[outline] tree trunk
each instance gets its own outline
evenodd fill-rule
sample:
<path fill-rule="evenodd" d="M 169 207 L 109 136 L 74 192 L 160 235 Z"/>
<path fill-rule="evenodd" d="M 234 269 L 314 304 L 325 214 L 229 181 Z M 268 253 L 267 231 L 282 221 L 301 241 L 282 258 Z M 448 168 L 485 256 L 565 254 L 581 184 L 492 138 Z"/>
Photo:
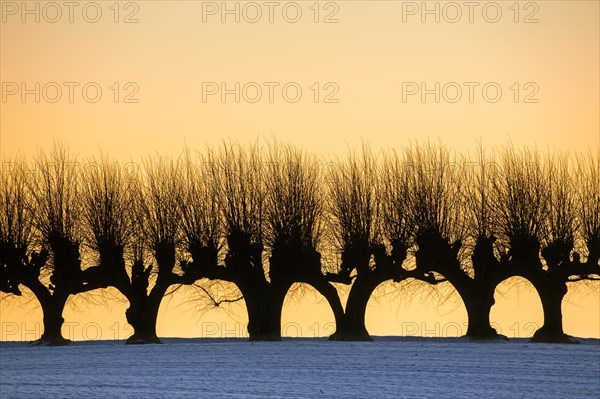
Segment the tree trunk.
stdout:
<path fill-rule="evenodd" d="M 238 285 L 246 303 L 249 321 L 248 325 L 249 341 L 277 341 L 281 340 L 281 318 L 283 302 L 291 284 L 275 284 L 271 283 L 263 284 L 259 289 L 259 283 L 251 284 Z"/>
<path fill-rule="evenodd" d="M 46 301 L 42 302 L 43 318 L 44 331 L 41 338 L 31 343 L 33 345 L 41 345 L 56 346 L 69 345 L 71 341 L 63 337 L 61 331 L 64 321 L 62 314 L 69 294 L 61 292 L 54 292 L 54 294 L 48 297 Z"/>
<path fill-rule="evenodd" d="M 491 325 L 490 320 L 490 311 L 495 302 L 494 297 L 495 284 L 492 283 L 488 274 L 479 273 L 476 277 L 479 281 L 472 278 L 463 272 L 447 271 L 446 277 L 458 293 L 467 310 L 468 322 L 466 337 L 479 340 L 488 339 L 507 338 L 499 335 Z"/>
<path fill-rule="evenodd" d="M 148 297 L 131 300 L 130 298 L 130 306 L 126 312 L 126 317 L 128 322 L 134 330 L 133 335 L 128 338 L 126 342 L 128 344 L 147 344 L 152 343 L 159 344 L 161 342 L 156 333 L 156 327 L 158 312 L 160 305 L 160 301 L 152 300 Z"/>
<path fill-rule="evenodd" d="M 127 339 L 127 344 L 139 344 L 152 343 L 159 344 L 161 342 L 156 333 L 156 327 L 159 308 L 161 303 L 170 284 L 169 280 L 162 280 L 159 275 L 159 280 L 148 295 L 145 295 L 141 292 L 131 291 L 135 294 L 130 298 L 130 306 L 126 312 L 126 316 L 129 323 L 134 329 L 134 334 Z"/>
<path fill-rule="evenodd" d="M 494 253 L 494 244 L 496 237 L 484 235 L 478 235 L 473 253 L 471 257 L 473 265 L 474 277 L 462 274 L 462 278 L 458 279 L 461 285 L 461 296 L 465 305 L 468 315 L 468 327 L 466 336 L 473 339 L 491 339 L 500 338 L 507 339 L 507 337 L 498 334 L 496 330 L 491 326 L 490 319 L 490 311 L 495 302 L 494 297 L 495 288 L 506 277 L 505 272 L 499 267 L 499 263 Z"/>
<path fill-rule="evenodd" d="M 330 337 L 331 340 L 348 341 L 373 341 L 367 330 L 365 324 L 365 315 L 368 302 L 375 288 L 388 278 L 379 274 L 375 271 L 367 271 L 358 275 L 351 288 L 347 301 L 343 325 L 338 327 L 336 333 Z"/>
<path fill-rule="evenodd" d="M 491 325 L 490 320 L 490 314 L 491 308 L 495 303 L 493 290 L 484 290 L 475 295 L 461 295 L 465 304 L 468 316 L 468 327 L 466 336 L 473 339 L 493 339 L 501 337 Z"/>
<path fill-rule="evenodd" d="M 325 278 L 319 277 L 319 279 L 308 281 L 305 282 L 312 286 L 327 300 L 334 315 L 336 326 L 336 331 L 328 338 L 335 341 L 339 331 L 344 331 L 345 316 L 343 307 L 341 303 L 339 295 L 336 289 L 332 284 L 325 280 Z"/>
<path fill-rule="evenodd" d="M 567 291 L 567 284 L 561 281 L 552 281 L 551 276 L 535 286 L 540 297 L 542 304 L 544 316 L 544 325 L 533 334 L 532 342 L 559 343 L 579 343 L 564 333 L 562 321 L 562 301 Z"/>
<path fill-rule="evenodd" d="M 265 309 L 268 313 L 267 320 L 267 328 L 265 338 L 265 340 L 270 340 L 277 341 L 281 340 L 281 320 L 284 301 L 288 291 L 292 284 L 290 283 L 280 283 L 272 282 L 268 285 L 271 289 L 271 295 L 270 302 L 265 304 Z"/>

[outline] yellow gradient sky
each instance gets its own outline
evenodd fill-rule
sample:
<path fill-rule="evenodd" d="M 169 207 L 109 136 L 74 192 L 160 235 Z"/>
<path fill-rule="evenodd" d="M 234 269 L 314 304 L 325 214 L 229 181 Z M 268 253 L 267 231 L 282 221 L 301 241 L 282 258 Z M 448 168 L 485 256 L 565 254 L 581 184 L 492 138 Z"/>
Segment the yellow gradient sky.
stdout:
<path fill-rule="evenodd" d="M 176 157 L 185 144 L 196 149 L 230 137 L 246 143 L 260 135 L 279 138 L 321 155 L 341 155 L 364 139 L 374 147 L 401 147 L 413 140 L 438 139 L 460 151 L 473 150 L 478 139 L 490 148 L 510 141 L 519 146 L 597 151 L 600 141 L 600 7 L 598 1 L 476 2 L 472 9 L 460 2 L 427 2 L 427 10 L 439 10 L 439 18 L 423 9 L 425 3 L 396 1 L 274 2 L 271 7 L 262 2 L 226 2 L 227 10 L 239 9 L 239 18 L 223 11 L 224 3 L 195 1 L 119 1 L 78 2 L 71 10 L 60 1 L 49 7 L 47 2 L 1 1 L 0 50 L 0 153 L 4 159 L 20 152 L 30 157 L 38 148 L 47 149 L 55 138 L 63 139 L 81 156 L 93 155 L 101 148 L 123 162 L 156 152 Z M 366 324 L 372 334 L 457 335 L 457 325 L 463 328 L 467 313 L 455 294 L 440 307 L 434 292 L 412 300 L 387 286 L 380 289 L 380 301 L 371 300 Z M 191 336 L 223 334 L 246 321 L 240 306 L 199 314 L 180 292 L 162 306 L 158 332 L 164 336 Z M 500 286 L 491 318 L 507 336 L 529 336 L 542 321 L 541 305 L 527 284 Z M 124 304 L 104 305 L 92 305 L 83 313 L 68 308 L 65 319 L 73 324 L 74 338 L 94 337 L 97 322 L 104 338 L 126 338 Z M 288 335 L 327 335 L 333 316 L 310 290 L 302 302 L 288 302 L 282 319 Z M 566 333 L 600 338 L 600 291 L 597 283 L 591 295 L 582 290 L 569 292 L 564 305 Z M 20 305 L 1 305 L 2 339 L 19 339 L 42 318 L 34 303 Z M 102 91 L 97 102 L 92 102 L 97 87 Z M 222 87 L 234 91 L 221 98 Z M 240 102 L 235 101 L 237 83 Z"/>

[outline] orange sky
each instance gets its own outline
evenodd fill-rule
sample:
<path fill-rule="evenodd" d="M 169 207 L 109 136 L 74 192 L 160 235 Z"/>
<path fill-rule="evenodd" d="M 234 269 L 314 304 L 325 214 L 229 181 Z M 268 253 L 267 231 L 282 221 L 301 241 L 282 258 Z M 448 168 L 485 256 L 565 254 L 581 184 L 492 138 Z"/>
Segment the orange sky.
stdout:
<path fill-rule="evenodd" d="M 182 1 L 122 1 L 114 8 L 114 1 L 81 2 L 71 11 L 59 1 L 59 8 L 39 2 L 39 22 L 35 22 L 36 2 L 27 2 L 28 13 L 19 2 L 1 1 L 0 50 L 0 154 L 4 157 L 20 152 L 30 156 L 39 148 L 49 148 L 54 138 L 64 139 L 72 149 L 86 157 L 101 148 L 122 161 L 135 160 L 148 153 L 178 154 L 185 144 L 198 149 L 229 137 L 245 142 L 262 135 L 288 141 L 322 155 L 338 155 L 365 139 L 374 147 L 399 147 L 413 140 L 438 139 L 461 151 L 473 150 L 478 139 L 490 147 L 511 141 L 517 145 L 595 151 L 600 144 L 600 41 L 598 1 L 522 1 L 478 2 L 471 11 L 463 2 L 427 2 L 428 11 L 438 7 L 439 15 L 424 13 L 422 2 L 364 1 L 319 2 L 315 8 L 314 1 L 275 2 L 272 11 L 261 2 L 226 2 L 230 11 L 238 7 L 239 15 L 223 13 L 222 2 Z M 410 334 L 418 324 L 420 335 L 436 330 L 447 333 L 467 319 L 463 306 L 456 298 L 439 307 L 429 297 L 406 304 L 406 298 L 390 295 L 368 309 L 367 326 L 373 334 Z M 194 336 L 224 322 L 227 328 L 246 319 L 242 308 L 197 315 L 178 295 L 166 305 L 159 321 L 159 335 Z M 540 303 L 523 285 L 500 294 L 491 315 L 505 334 L 531 335 L 530 323 L 542 324 Z M 593 295 L 571 292 L 564 304 L 566 333 L 600 337 L 600 296 L 597 284 Z M 326 335 L 323 325 L 334 319 L 310 292 L 301 305 L 291 302 L 284 311 L 284 323 L 298 323 L 304 336 L 312 335 L 314 322 L 319 322 L 319 335 Z M 84 314 L 67 311 L 66 320 L 79 323 L 98 321 L 106 339 L 112 322 L 125 323 L 122 304 L 111 311 L 97 305 Z M 41 320 L 38 309 L 2 307 L 2 338 L 24 319 L 29 324 Z M 222 98 L 222 88 L 233 90 Z"/>

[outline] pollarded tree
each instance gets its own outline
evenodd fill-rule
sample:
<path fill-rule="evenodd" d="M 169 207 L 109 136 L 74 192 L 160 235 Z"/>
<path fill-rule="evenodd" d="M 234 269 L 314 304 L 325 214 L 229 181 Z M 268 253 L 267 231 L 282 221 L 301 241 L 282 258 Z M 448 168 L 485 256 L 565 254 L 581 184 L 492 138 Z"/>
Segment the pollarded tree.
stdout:
<path fill-rule="evenodd" d="M 350 153 L 347 161 L 339 161 L 332 165 L 328 175 L 330 228 L 341 257 L 341 263 L 339 272 L 327 274 L 330 280 L 347 284 L 352 283 L 346 304 L 344 325 L 330 338 L 338 340 L 371 340 L 365 325 L 365 315 L 368 302 L 375 289 L 385 281 L 399 282 L 410 277 L 435 283 L 437 279 L 433 274 L 402 268 L 412 241 L 413 224 L 409 217 L 409 169 L 396 153 L 386 154 L 381 166 L 371 151 L 365 144 L 360 154 Z"/>
<path fill-rule="evenodd" d="M 265 195 L 264 164 L 258 144 L 245 148 L 238 144 L 230 143 L 222 146 L 212 165 L 217 171 L 213 174 L 216 178 L 223 220 L 223 229 L 227 251 L 223 262 L 228 276 L 225 280 L 235 283 L 243 295 L 249 318 L 248 331 L 250 340 L 268 340 L 279 339 L 281 331 L 276 331 L 269 318 L 269 313 L 265 310 L 270 300 L 268 282 L 263 264 L 264 238 L 264 217 Z"/>
<path fill-rule="evenodd" d="M 99 272 L 96 278 L 103 280 L 105 285 L 116 287 L 129 301 L 129 307 L 126 311 L 127 321 L 135 330 L 126 343 L 160 343 L 155 330 L 159 307 L 164 296 L 169 294 L 168 290 L 172 285 L 192 284 L 201 277 L 184 266 L 180 272 L 176 261 L 181 229 L 185 230 L 182 204 L 197 206 L 191 199 L 181 197 L 186 184 L 205 184 L 201 182 L 185 181 L 185 174 L 180 163 L 161 158 L 149 159 L 144 164 L 143 175 L 137 170 L 127 170 L 115 163 L 111 163 L 108 158 L 102 157 L 99 163 L 91 162 L 86 169 L 83 181 L 83 211 L 88 245 L 99 257 Z"/>
<path fill-rule="evenodd" d="M 543 226 L 541 233 L 541 256 L 547 264 L 542 266 L 543 272 L 535 279 L 541 281 L 535 284 L 541 300 L 544 313 L 544 325 L 534 333 L 533 341 L 570 341 L 569 337 L 564 334 L 562 319 L 562 301 L 567 292 L 568 288 L 566 283 L 570 273 L 571 254 L 574 250 L 576 227 L 575 188 L 570 169 L 569 157 L 559 154 L 547 158 L 545 168 L 547 187 L 547 210 L 542 220 Z"/>
<path fill-rule="evenodd" d="M 550 190 L 550 183 L 548 174 L 538 152 L 525 149 L 521 151 L 516 150 L 511 146 L 504 150 L 501 155 L 499 173 L 494 182 L 493 197 L 493 208 L 495 212 L 496 231 L 498 232 L 502 266 L 510 276 L 521 276 L 531 282 L 540 296 L 544 310 L 544 320 L 555 325 L 546 318 L 546 309 L 549 309 L 546 297 L 553 298 L 558 295 L 561 301 L 566 292 L 566 286 L 564 282 L 555 284 L 547 278 L 540 256 L 541 244 L 544 235 L 547 215 L 550 210 L 549 194 Z M 563 336 L 562 327 L 562 316 L 560 316 L 560 330 L 559 335 Z"/>
<path fill-rule="evenodd" d="M 128 343 L 160 343 L 156 330 L 156 323 L 161 302 L 172 285 L 193 284 L 197 277 L 189 273 L 179 271 L 178 256 L 177 252 L 180 241 L 182 217 L 179 202 L 182 180 L 179 162 L 158 157 L 144 161 L 144 175 L 134 180 L 134 211 L 135 219 L 134 226 L 133 249 L 134 259 L 131 272 L 131 288 L 134 294 L 129 297 L 130 305 L 126 312 L 127 321 L 134 327 L 134 334 L 128 339 Z M 152 263 L 147 265 L 147 255 L 151 255 Z"/>
<path fill-rule="evenodd" d="M 469 305 L 468 312 L 469 322 L 467 336 L 481 339 L 498 337 L 497 331 L 490 324 L 490 311 L 495 302 L 494 295 L 495 289 L 498 284 L 509 276 L 506 268 L 502 267 L 495 251 L 495 245 L 497 238 L 494 221 L 493 196 L 494 182 L 497 177 L 498 169 L 493 157 L 487 156 L 484 148 L 480 145 L 478 149 L 478 155 L 475 162 L 463 161 L 461 166 L 462 170 L 461 174 L 465 177 L 464 193 L 465 193 L 464 209 L 466 216 L 468 239 L 470 249 L 471 269 L 468 274 L 473 280 L 471 287 L 473 299 Z"/>
<path fill-rule="evenodd" d="M 558 153 L 548 156 L 546 167 L 548 186 L 548 209 L 543 230 L 541 256 L 545 261 L 544 274 L 537 288 L 544 309 L 544 325 L 534 333 L 533 340 L 541 342 L 573 342 L 573 339 L 564 333 L 562 321 L 562 302 L 567 290 L 567 283 L 576 281 L 600 279 L 600 268 L 598 261 L 600 254 L 600 225 L 598 218 L 600 203 L 597 190 L 600 186 L 598 182 L 598 164 L 592 157 L 579 161 L 578 167 L 574 167 L 568 155 Z M 577 239 L 582 241 L 587 252 L 587 260 L 583 261 L 579 253 L 574 251 Z M 577 187 L 578 183 L 580 185 L 579 194 Z M 578 172 L 579 178 L 573 172 Z"/>
<path fill-rule="evenodd" d="M 389 276 L 375 275 L 372 258 L 375 247 L 383 243 L 379 224 L 376 219 L 380 200 L 376 194 L 377 162 L 369 147 L 364 145 L 360 154 L 350 152 L 347 161 L 338 160 L 330 164 L 327 177 L 328 193 L 328 210 L 331 235 L 341 256 L 340 270 L 336 273 L 328 273 L 327 277 L 332 281 L 352 284 L 346 304 L 344 325 L 338 327 L 336 333 L 330 338 L 337 340 L 371 340 L 365 325 L 366 306 L 372 293 L 378 285 L 390 278 Z"/>
<path fill-rule="evenodd" d="M 184 269 L 197 276 L 234 283 L 241 292 L 247 308 L 249 320 L 248 331 L 251 340 L 277 340 L 281 338 L 281 312 L 284 299 L 291 285 L 296 282 L 304 282 L 312 285 L 327 298 L 333 308 L 336 319 L 340 319 L 343 312 L 336 289 L 325 280 L 321 271 L 320 255 L 317 250 L 319 244 L 321 224 L 320 178 L 318 165 L 300 151 L 290 146 L 281 146 L 275 143 L 270 148 L 268 163 L 263 157 L 257 144 L 246 148 L 230 142 L 224 145 L 219 152 L 210 150 L 196 165 L 187 156 L 184 189 L 179 203 L 182 207 L 184 240 L 192 260 L 184 263 Z M 224 264 L 220 265 L 220 250 L 222 241 L 226 242 Z M 267 251 L 270 255 L 268 266 L 262 259 Z"/>
<path fill-rule="evenodd" d="M 76 158 L 71 156 L 67 148 L 60 144 L 56 144 L 48 156 L 40 151 L 33 165 L 33 173 L 28 176 L 28 200 L 26 205 L 29 209 L 28 217 L 31 217 L 42 255 L 47 252 L 49 257 L 42 267 L 42 273 L 34 272 L 43 285 L 29 278 L 22 280 L 34 293 L 41 305 L 43 312 L 44 333 L 38 342 L 42 344 L 59 345 L 69 342 L 62 337 L 61 328 L 64 321 L 62 313 L 69 296 L 105 287 L 104 283 L 93 278 L 98 270 L 98 266 L 82 268 L 80 256 L 81 235 L 80 202 L 80 193 L 81 183 Z M 44 279 L 48 275 L 48 282 Z"/>
<path fill-rule="evenodd" d="M 410 200 L 410 219 L 415 227 L 416 257 L 416 269 L 425 274 L 432 272 L 440 275 L 454 286 L 464 303 L 468 317 L 468 327 L 466 336 L 478 339 L 496 337 L 496 331 L 490 326 L 489 311 L 493 303 L 493 296 L 495 284 L 490 278 L 492 269 L 497 266 L 493 253 L 493 240 L 488 227 L 489 202 L 487 198 L 489 189 L 488 170 L 484 159 L 481 159 L 479 170 L 472 171 L 470 182 L 465 162 L 457 162 L 450 150 L 440 145 L 425 144 L 407 150 L 406 162 L 411 165 Z M 465 243 L 469 238 L 469 226 L 476 241 L 470 263 L 466 259 L 467 252 Z M 469 189 L 467 183 L 472 183 Z"/>
<path fill-rule="evenodd" d="M 265 193 L 263 170 L 263 164 L 257 144 L 246 149 L 237 144 L 231 143 L 223 145 L 219 151 L 209 150 L 205 157 L 200 157 L 200 164 L 194 164 L 188 154 L 185 159 L 185 184 L 180 192 L 179 205 L 181 209 L 184 241 L 191 259 L 182 263 L 183 270 L 199 278 L 203 277 L 234 283 L 241 292 L 247 308 L 249 319 L 248 331 L 251 340 L 277 339 L 280 333 L 273 330 L 264 317 L 266 305 L 270 303 L 268 282 L 263 265 L 263 228 Z M 221 264 L 221 246 L 225 246 L 224 264 Z"/>
<path fill-rule="evenodd" d="M 153 322 L 144 320 L 143 305 L 146 301 L 149 276 L 151 268 L 144 269 L 140 259 L 128 270 L 128 262 L 134 249 L 136 229 L 135 206 L 135 184 L 139 177 L 134 173 L 128 173 L 117 163 L 102 155 L 98 162 L 94 159 L 87 163 L 83 172 L 82 187 L 82 203 L 83 231 L 87 245 L 99 257 L 99 267 L 96 279 L 104 281 L 104 285 L 115 287 L 129 300 L 130 306 L 126 313 L 127 320 L 135 331 L 127 342 L 157 342 L 156 336 L 147 332 L 153 328 L 144 326 Z M 139 245 L 142 240 L 137 240 Z"/>
<path fill-rule="evenodd" d="M 563 332 L 561 302 L 567 292 L 567 282 L 573 277 L 580 279 L 591 278 L 590 274 L 597 273 L 597 258 L 594 265 L 593 259 L 587 264 L 582 263 L 578 254 L 573 252 L 577 228 L 576 190 L 569 157 L 560 154 L 550 155 L 544 160 L 537 151 L 524 150 L 518 151 L 509 146 L 502 155 L 500 173 L 494 184 L 494 208 L 497 213 L 496 222 L 503 254 L 501 259 L 502 267 L 509 276 L 522 276 L 533 284 L 541 299 L 544 315 L 544 324 L 534 335 L 533 340 L 543 342 L 575 342 Z"/>
<path fill-rule="evenodd" d="M 325 278 L 322 271 L 321 256 L 319 249 L 322 241 L 324 209 L 321 168 L 317 159 L 309 156 L 304 152 L 289 145 L 281 145 L 275 142 L 269 148 L 269 157 L 265 173 L 266 185 L 265 218 L 265 241 L 269 254 L 269 286 L 272 298 L 271 324 L 274 332 L 280 331 L 281 315 L 284 299 L 292 284 L 299 282 L 311 285 L 325 297 L 330 305 L 335 317 L 336 325 L 343 323 L 343 310 L 337 291 Z"/>

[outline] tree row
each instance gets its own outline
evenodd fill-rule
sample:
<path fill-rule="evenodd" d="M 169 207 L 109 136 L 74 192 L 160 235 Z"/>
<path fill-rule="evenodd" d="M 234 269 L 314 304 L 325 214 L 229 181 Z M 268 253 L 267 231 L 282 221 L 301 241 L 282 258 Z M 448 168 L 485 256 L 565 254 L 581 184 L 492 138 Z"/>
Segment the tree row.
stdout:
<path fill-rule="evenodd" d="M 281 338 L 281 314 L 285 297 L 293 283 L 307 283 L 325 297 L 335 317 L 336 329 L 330 340 L 370 340 L 365 324 L 366 306 L 376 287 L 387 281 L 414 279 L 431 284 L 452 284 L 464 303 L 468 317 L 467 337 L 489 340 L 498 337 L 489 317 L 497 285 L 512 276 L 524 277 L 534 286 L 543 306 L 544 323 L 532 340 L 546 342 L 574 342 L 563 330 L 561 305 L 570 283 L 600 280 L 600 165 L 596 156 L 515 148 L 511 145 L 488 153 L 481 145 L 474 155 L 458 154 L 441 144 L 421 143 L 399 150 L 372 151 L 367 145 L 327 162 L 292 145 L 271 142 L 246 145 L 229 142 L 198 152 L 187 149 L 178 158 L 148 157 L 139 164 L 113 162 L 107 155 L 85 160 L 78 159 L 60 142 L 48 152 L 40 151 L 32 161 L 17 157 L 2 163 L 0 187 L 0 291 L 10 295 L 23 295 L 23 286 L 33 293 L 43 312 L 44 331 L 38 343 L 56 345 L 68 343 L 61 334 L 64 307 L 70 296 L 114 286 L 130 303 L 125 316 L 134 331 L 128 343 L 157 343 L 156 322 L 161 301 L 174 288 L 184 285 L 198 287 L 213 304 L 237 300 L 231 296 L 219 300 L 209 281 L 219 281 L 237 287 L 246 306 L 250 340 L 277 340 Z M 348 285 L 349 293 L 344 305 L 335 284 Z"/>

